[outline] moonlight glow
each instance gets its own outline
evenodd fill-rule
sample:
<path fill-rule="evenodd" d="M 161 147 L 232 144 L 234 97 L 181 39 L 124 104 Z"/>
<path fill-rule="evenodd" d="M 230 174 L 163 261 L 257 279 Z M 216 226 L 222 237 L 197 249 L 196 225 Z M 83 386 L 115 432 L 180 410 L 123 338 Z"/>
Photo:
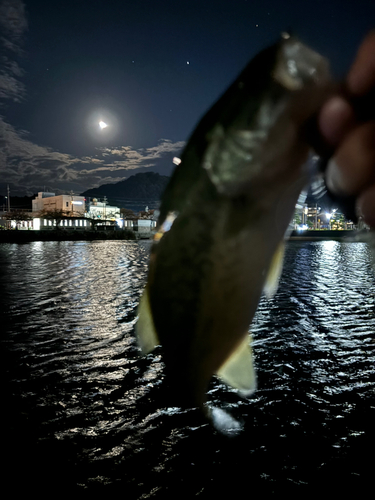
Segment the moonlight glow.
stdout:
<path fill-rule="evenodd" d="M 85 117 L 85 126 L 87 134 L 94 142 L 96 146 L 107 146 L 111 144 L 115 141 L 121 129 L 121 124 L 116 114 L 111 109 L 105 108 L 98 108 L 90 111 Z"/>

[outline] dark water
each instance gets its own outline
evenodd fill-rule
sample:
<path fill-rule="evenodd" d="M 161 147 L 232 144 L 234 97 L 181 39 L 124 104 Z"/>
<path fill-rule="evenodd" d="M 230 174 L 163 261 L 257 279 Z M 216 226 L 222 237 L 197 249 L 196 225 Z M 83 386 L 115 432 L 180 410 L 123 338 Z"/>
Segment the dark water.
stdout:
<path fill-rule="evenodd" d="M 160 351 L 139 359 L 134 334 L 136 309 L 147 268 L 148 242 L 37 242 L 23 245 L 1 244 L 0 249 L 1 303 L 2 443 L 4 492 L 10 485 L 13 493 L 38 493 L 48 496 L 64 493 L 115 494 L 127 499 L 215 497 L 250 497 L 254 493 L 329 494 L 363 492 L 372 484 L 375 410 L 375 282 L 371 268 L 369 251 L 365 243 L 313 242 L 293 242 L 288 245 L 284 270 L 278 294 L 270 301 L 262 300 L 252 327 L 259 388 L 252 400 L 241 399 L 217 380 L 211 384 L 209 398 L 212 404 L 228 409 L 243 424 L 243 432 L 232 438 L 221 436 L 204 421 L 197 410 L 184 410 L 163 406 L 162 360 Z"/>

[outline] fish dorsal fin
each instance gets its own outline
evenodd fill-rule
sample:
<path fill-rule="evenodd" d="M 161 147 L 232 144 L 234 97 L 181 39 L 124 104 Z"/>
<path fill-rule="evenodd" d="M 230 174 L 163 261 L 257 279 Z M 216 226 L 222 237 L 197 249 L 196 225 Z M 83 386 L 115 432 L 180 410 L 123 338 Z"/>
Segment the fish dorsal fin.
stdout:
<path fill-rule="evenodd" d="M 136 326 L 136 331 L 138 342 L 143 354 L 148 354 L 159 344 L 159 340 L 156 332 L 154 324 L 149 300 L 149 296 L 148 287 L 146 286 L 142 295 L 138 308 L 138 320 Z"/>
<path fill-rule="evenodd" d="M 245 338 L 240 345 L 230 356 L 221 367 L 218 371 L 217 374 L 221 379 L 229 385 L 240 391 L 243 395 L 248 396 L 256 390 L 256 376 L 254 368 L 251 349 L 249 345 L 249 339 L 247 334 Z"/>
<path fill-rule="evenodd" d="M 284 255 L 285 251 L 285 243 L 286 242 L 282 241 L 277 248 L 272 258 L 263 290 L 267 298 L 272 298 L 276 292 L 278 287 L 279 280 L 282 272 Z"/>

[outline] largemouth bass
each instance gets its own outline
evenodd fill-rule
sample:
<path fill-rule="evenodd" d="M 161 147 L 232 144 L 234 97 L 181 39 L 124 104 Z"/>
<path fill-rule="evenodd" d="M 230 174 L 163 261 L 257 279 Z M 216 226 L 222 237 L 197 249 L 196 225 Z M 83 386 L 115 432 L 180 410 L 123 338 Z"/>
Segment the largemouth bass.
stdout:
<path fill-rule="evenodd" d="M 284 237 L 295 208 L 296 202 L 309 177 L 304 166 L 309 150 L 309 143 L 304 126 L 317 112 L 331 90 L 328 61 L 295 38 L 285 35 L 278 43 L 258 54 L 201 120 L 187 144 L 163 196 L 155 239 L 151 251 L 148 279 L 140 304 L 137 333 L 142 351 L 147 354 L 158 344 L 162 345 L 166 374 L 174 388 L 172 399 L 178 397 L 179 405 L 205 407 L 207 387 L 214 373 L 243 394 L 251 394 L 257 385 L 249 342 L 249 327 L 263 290 L 270 295 L 275 290 L 281 270 Z"/>

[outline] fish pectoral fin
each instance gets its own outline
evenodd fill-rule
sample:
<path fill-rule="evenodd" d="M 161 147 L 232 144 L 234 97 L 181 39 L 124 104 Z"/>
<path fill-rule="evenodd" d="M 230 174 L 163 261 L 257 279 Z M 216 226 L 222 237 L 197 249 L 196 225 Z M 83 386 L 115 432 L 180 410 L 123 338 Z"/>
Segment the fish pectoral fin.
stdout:
<path fill-rule="evenodd" d="M 272 258 L 263 290 L 267 298 L 272 298 L 275 294 L 277 290 L 280 277 L 282 272 L 283 264 L 285 249 L 285 243 L 283 240 L 278 246 Z"/>
<path fill-rule="evenodd" d="M 151 352 L 158 344 L 159 346 L 159 341 L 154 324 L 149 300 L 149 296 L 148 287 L 146 286 L 141 298 L 138 308 L 138 320 L 136 324 L 136 333 L 138 340 L 139 345 L 142 351 L 142 354 L 147 354 Z"/>
<path fill-rule="evenodd" d="M 257 386 L 255 368 L 254 370 L 253 358 L 248 336 L 246 335 L 245 339 L 235 351 L 230 356 L 221 367 L 216 374 L 227 384 L 240 391 L 242 395 L 247 396 L 251 395 L 255 391 Z"/>

